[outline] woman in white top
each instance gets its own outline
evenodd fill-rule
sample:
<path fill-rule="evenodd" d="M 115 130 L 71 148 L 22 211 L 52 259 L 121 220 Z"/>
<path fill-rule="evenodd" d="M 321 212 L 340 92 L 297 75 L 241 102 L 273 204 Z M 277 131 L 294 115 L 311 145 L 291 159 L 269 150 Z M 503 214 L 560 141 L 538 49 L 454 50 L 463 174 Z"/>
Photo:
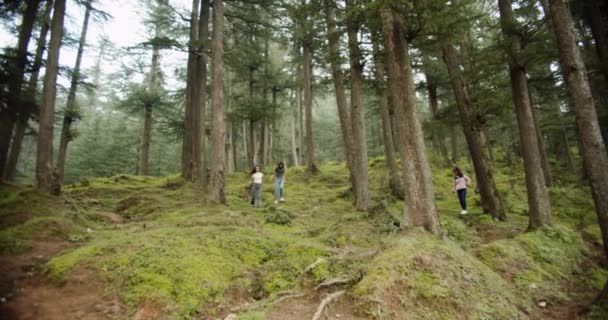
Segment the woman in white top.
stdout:
<path fill-rule="evenodd" d="M 253 169 L 251 177 L 252 177 L 252 187 L 251 191 L 253 198 L 253 205 L 256 207 L 260 208 L 262 205 L 262 186 L 263 178 L 264 174 L 260 171 L 260 167 L 256 165 L 254 169 Z"/>

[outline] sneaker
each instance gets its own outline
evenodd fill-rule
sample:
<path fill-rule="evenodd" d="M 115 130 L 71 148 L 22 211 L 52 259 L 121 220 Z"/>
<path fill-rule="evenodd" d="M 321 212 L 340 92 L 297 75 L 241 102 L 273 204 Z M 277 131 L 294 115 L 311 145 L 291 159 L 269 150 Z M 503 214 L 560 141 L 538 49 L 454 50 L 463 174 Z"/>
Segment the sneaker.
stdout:
<path fill-rule="evenodd" d="M 467 214 L 468 213 L 467 210 L 462 210 L 460 214 L 463 215 Z"/>
<path fill-rule="evenodd" d="M 274 204 L 280 203 L 278 201 L 274 200 Z"/>
<path fill-rule="evenodd" d="M 286 199 L 282 198 L 281 197 L 280 202 L 284 202 L 285 200 Z"/>

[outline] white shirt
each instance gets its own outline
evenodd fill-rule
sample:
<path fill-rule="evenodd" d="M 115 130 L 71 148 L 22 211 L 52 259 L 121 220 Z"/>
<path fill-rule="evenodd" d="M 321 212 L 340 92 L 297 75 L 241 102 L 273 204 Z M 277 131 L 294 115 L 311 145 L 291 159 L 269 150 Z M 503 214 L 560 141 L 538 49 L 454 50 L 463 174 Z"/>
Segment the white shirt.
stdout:
<path fill-rule="evenodd" d="M 252 174 L 253 182 L 256 184 L 262 184 L 262 181 L 264 174 L 260 172 L 255 172 L 257 173 Z"/>

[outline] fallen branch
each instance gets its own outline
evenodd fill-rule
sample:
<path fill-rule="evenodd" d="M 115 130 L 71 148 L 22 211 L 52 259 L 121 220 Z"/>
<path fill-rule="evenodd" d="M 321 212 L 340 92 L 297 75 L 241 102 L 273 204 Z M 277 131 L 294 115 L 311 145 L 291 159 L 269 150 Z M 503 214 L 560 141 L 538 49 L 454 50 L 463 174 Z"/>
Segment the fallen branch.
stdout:
<path fill-rule="evenodd" d="M 350 283 L 353 280 L 350 278 L 345 278 L 341 277 L 337 278 L 327 279 L 315 287 L 314 289 L 317 290 L 329 287 L 336 285 L 341 285 Z"/>
<path fill-rule="evenodd" d="M 320 320 L 324 310 L 326 306 L 334 300 L 345 294 L 346 290 L 343 290 L 332 293 L 333 294 L 328 294 L 326 298 L 322 300 L 315 314 L 312 319 L 313 320 Z"/>

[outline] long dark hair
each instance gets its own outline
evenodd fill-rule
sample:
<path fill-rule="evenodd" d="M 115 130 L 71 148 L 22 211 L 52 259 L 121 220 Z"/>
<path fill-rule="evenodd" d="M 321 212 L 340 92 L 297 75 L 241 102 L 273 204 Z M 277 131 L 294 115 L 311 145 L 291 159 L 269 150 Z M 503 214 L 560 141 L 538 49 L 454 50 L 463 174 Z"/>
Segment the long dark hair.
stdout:
<path fill-rule="evenodd" d="M 276 170 L 275 168 L 275 172 L 280 173 L 284 173 L 285 169 L 283 161 L 280 161 L 278 164 Z"/>
<path fill-rule="evenodd" d="M 463 174 L 460 168 L 458 167 L 454 167 L 453 172 L 455 173 L 456 177 L 463 177 Z"/>
<path fill-rule="evenodd" d="M 252 170 L 251 174 L 253 174 L 257 172 L 259 171 L 255 170 L 259 168 L 259 165 L 255 165 Z"/>

